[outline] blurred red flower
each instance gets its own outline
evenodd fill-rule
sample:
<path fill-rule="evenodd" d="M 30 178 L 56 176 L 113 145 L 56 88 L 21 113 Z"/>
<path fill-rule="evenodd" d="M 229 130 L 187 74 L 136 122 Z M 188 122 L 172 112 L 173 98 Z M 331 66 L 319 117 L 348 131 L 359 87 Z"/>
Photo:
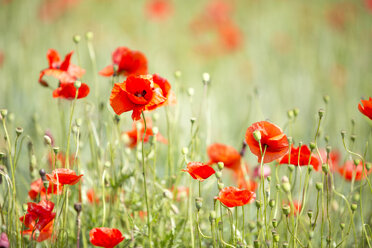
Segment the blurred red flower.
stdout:
<path fill-rule="evenodd" d="M 209 157 L 210 161 L 207 163 L 210 165 L 215 164 L 219 162 L 223 162 L 225 167 L 232 170 L 237 171 L 241 170 L 241 157 L 239 153 L 234 147 L 219 143 L 213 143 L 207 147 L 207 153 Z"/>
<path fill-rule="evenodd" d="M 332 150 L 329 155 L 328 164 L 331 171 L 336 171 L 339 166 L 341 156 L 340 152 L 336 150 Z M 319 149 L 319 152 L 321 156 L 322 160 L 321 161 L 318 155 L 316 155 L 320 163 L 323 161 L 323 163 L 327 163 L 327 153 L 325 149 Z M 322 170 L 321 166 L 317 166 L 319 167 L 315 167 L 313 168 L 317 171 L 321 171 Z"/>
<path fill-rule="evenodd" d="M 261 152 L 262 149 L 262 154 L 265 151 L 263 163 L 268 163 L 274 160 L 283 157 L 288 151 L 288 141 L 286 136 L 278 126 L 267 121 L 260 121 L 262 122 L 257 122 L 251 125 L 247 130 L 245 138 L 248 145 L 252 153 L 258 157 L 258 162 L 261 162 L 262 156 Z M 253 134 L 257 129 L 261 135 L 261 139 L 260 141 L 261 145 L 261 151 L 259 143 L 255 138 Z M 266 146 L 266 152 L 265 150 Z"/>
<path fill-rule="evenodd" d="M 242 177 L 238 177 L 238 188 L 241 189 L 246 189 L 250 191 L 255 192 L 258 186 L 257 182 L 256 182 L 253 180 L 246 180 L 244 177 L 240 176 Z"/>
<path fill-rule="evenodd" d="M 174 187 L 172 187 L 171 192 L 173 192 L 174 196 L 174 197 L 177 201 L 181 201 L 183 199 L 187 198 L 187 197 L 189 194 L 189 188 L 184 186 L 180 186 L 176 188 Z"/>
<path fill-rule="evenodd" d="M 291 203 L 287 201 L 288 202 L 283 203 L 283 205 L 288 205 L 290 208 L 290 213 L 291 215 L 294 214 L 294 216 L 298 216 L 296 215 L 299 214 L 302 208 L 302 206 L 301 202 L 296 201 L 298 200 L 293 200 L 293 205 L 294 209 L 293 210 Z"/>
<path fill-rule="evenodd" d="M 86 71 L 77 66 L 70 63 L 71 55 L 72 57 L 73 52 L 68 53 L 62 62 L 57 51 L 53 49 L 49 49 L 47 53 L 47 58 L 49 63 L 49 67 L 41 71 L 39 77 L 39 83 L 44 86 L 48 87 L 48 83 L 43 79 L 44 75 L 52 76 L 58 79 L 62 83 L 71 83 L 75 81 L 83 76 Z"/>
<path fill-rule="evenodd" d="M 100 75 L 108 77 L 115 75 L 119 75 L 122 74 L 126 76 L 134 76 L 143 75 L 147 74 L 147 60 L 145 56 L 142 52 L 138 51 L 131 50 L 126 47 L 118 47 L 112 54 L 112 58 L 113 64 L 110 65 L 102 69 L 99 73 Z M 114 64 L 117 67 L 115 72 Z"/>
<path fill-rule="evenodd" d="M 100 201 L 95 192 L 93 188 L 89 189 L 86 193 L 87 198 L 89 203 L 91 204 L 96 203 L 94 204 L 98 204 Z"/>
<path fill-rule="evenodd" d="M 76 90 L 74 83 L 60 83 L 59 87 L 53 91 L 53 97 L 56 98 L 61 98 L 69 100 L 71 100 L 75 99 L 76 93 L 77 88 Z M 88 86 L 84 83 L 82 83 L 80 89 L 79 87 L 78 92 L 77 99 L 85 98 L 89 93 L 90 90 Z"/>
<path fill-rule="evenodd" d="M 225 187 L 219 192 L 219 196 L 216 198 L 227 207 L 231 208 L 233 207 L 242 206 L 252 202 L 255 199 L 256 195 L 255 193 L 249 190 L 245 189 L 241 189 L 234 187 Z"/>
<path fill-rule="evenodd" d="M 365 0 L 365 4 L 368 9 L 368 10 L 372 12 L 372 0 Z"/>
<path fill-rule="evenodd" d="M 54 170 L 53 170 L 52 174 L 46 174 L 46 176 L 48 180 L 49 181 L 57 185 L 58 185 L 58 183 L 62 185 L 73 185 L 79 182 L 80 178 L 84 175 L 76 175 L 76 172 L 72 170 L 64 168 L 59 168 Z"/>
<path fill-rule="evenodd" d="M 338 168 L 338 171 L 340 175 L 344 177 L 347 181 L 352 181 L 353 176 L 355 173 L 355 180 L 358 181 L 363 179 L 366 178 L 367 175 L 371 173 L 372 169 L 371 168 L 368 172 L 367 170 L 364 165 L 364 169 L 363 167 L 363 163 L 361 162 L 356 166 L 353 161 L 348 160 L 348 161 L 345 162 L 343 166 Z"/>
<path fill-rule="evenodd" d="M 52 0 L 54 1 L 47 0 L 43 0 L 40 7 L 39 8 L 39 18 L 44 21 L 53 21 L 57 19 L 80 2 L 82 0 Z"/>
<path fill-rule="evenodd" d="M 34 229 L 40 231 L 44 228 L 51 222 L 52 222 L 55 217 L 56 213 L 52 212 L 54 207 L 54 203 L 50 201 L 44 200 L 43 200 L 38 203 L 36 203 L 30 202 L 26 204 L 28 205 L 27 212 L 25 215 L 20 217 L 20 220 L 28 229 L 29 230 L 33 231 Z"/>
<path fill-rule="evenodd" d="M 168 18 L 172 15 L 173 11 L 173 6 L 170 0 L 148 0 L 145 7 L 146 14 L 150 19 L 157 20 L 164 20 Z"/>
<path fill-rule="evenodd" d="M 284 156 L 280 161 L 280 164 L 291 164 L 297 166 L 306 166 L 310 164 L 314 167 L 315 170 L 320 170 L 317 168 L 321 165 L 317 157 L 311 154 L 311 152 L 308 146 L 307 145 L 303 145 L 300 147 L 295 148 L 292 143 L 290 152 L 285 155 Z"/>
<path fill-rule="evenodd" d="M 60 167 L 65 168 L 66 158 L 66 156 L 64 152 L 63 151 L 59 151 L 57 154 L 55 167 Z M 50 152 L 48 156 L 48 162 L 50 166 L 54 166 L 53 165 L 55 162 L 55 154 L 54 152 Z M 74 164 L 75 158 L 72 154 L 70 157 L 69 155 L 69 163 L 71 167 Z"/>
<path fill-rule="evenodd" d="M 228 22 L 218 27 L 218 32 L 221 44 L 223 48 L 227 51 L 234 51 L 240 48 L 243 44 L 243 36 L 241 31 L 237 25 L 231 22 Z"/>
<path fill-rule="evenodd" d="M 362 98 L 361 103 L 358 104 L 358 107 L 359 111 L 370 119 L 372 120 L 372 97 L 369 97 L 369 100 L 363 100 Z"/>
<path fill-rule="evenodd" d="M 187 172 L 195 179 L 200 181 L 202 182 L 203 181 L 215 173 L 215 170 L 211 167 L 208 165 L 204 164 L 200 162 L 190 162 L 187 164 L 187 168 L 182 170 L 182 171 Z"/>
<path fill-rule="evenodd" d="M 95 246 L 107 248 L 113 248 L 124 240 L 124 238 L 120 230 L 113 228 L 101 227 L 99 228 L 94 228 L 89 232 L 90 242 Z"/>
<path fill-rule="evenodd" d="M 45 189 L 43 182 L 41 178 L 39 178 L 31 183 L 29 192 L 28 193 L 29 196 L 31 200 L 35 200 L 38 196 L 40 194 L 41 199 L 46 200 L 46 195 L 53 194 L 61 194 L 62 192 L 63 186 L 61 185 L 58 187 L 51 182 L 49 183 L 48 190 Z"/>
<path fill-rule="evenodd" d="M 129 139 L 129 147 L 132 148 L 136 147 L 138 142 L 138 137 L 141 142 L 144 132 L 144 128 L 145 130 L 143 119 L 141 119 L 140 122 L 140 131 L 138 131 L 137 126 L 134 122 L 132 130 L 123 133 L 124 137 L 126 135 Z M 149 141 L 150 137 L 150 136 L 154 136 L 154 133 L 152 127 L 152 123 L 150 118 L 146 118 L 146 123 L 147 127 L 146 129 L 146 133 L 144 137 L 144 141 L 145 143 Z M 166 139 L 159 133 L 157 133 L 156 137 L 157 141 L 167 144 L 167 139 Z"/>
<path fill-rule="evenodd" d="M 1 50 L 0 52 L 0 69 L 3 65 L 4 61 L 4 57 L 5 57 L 3 52 Z"/>
<path fill-rule="evenodd" d="M 169 94 L 170 86 L 168 82 L 168 84 L 160 85 L 155 83 L 154 80 L 156 81 L 157 76 L 147 75 L 140 76 L 130 76 L 122 83 L 116 83 L 113 88 L 111 94 L 110 99 L 110 103 L 115 113 L 119 115 L 125 112 L 133 110 L 132 117 L 133 120 L 139 120 L 142 111 L 153 110 L 158 107 L 163 105 L 167 101 L 167 97 L 165 97 Z"/>

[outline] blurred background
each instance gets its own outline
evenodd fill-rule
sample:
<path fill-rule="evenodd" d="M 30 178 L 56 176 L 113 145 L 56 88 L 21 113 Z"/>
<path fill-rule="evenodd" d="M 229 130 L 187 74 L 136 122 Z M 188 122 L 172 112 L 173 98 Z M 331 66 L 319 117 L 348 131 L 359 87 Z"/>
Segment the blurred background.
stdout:
<path fill-rule="evenodd" d="M 179 113 L 181 132 L 188 134 L 190 117 L 197 115 L 203 96 L 202 72 L 208 72 L 211 76 L 211 83 L 208 89 L 208 105 L 210 109 L 210 142 L 223 142 L 239 149 L 247 127 L 253 122 L 268 119 L 282 127 L 288 134 L 287 111 L 297 107 L 300 111 L 295 124 L 289 134 L 297 141 L 307 143 L 312 140 L 315 132 L 318 108 L 324 108 L 323 95 L 330 96 L 323 133 L 330 136 L 331 147 L 341 147 L 340 129 L 350 129 L 351 118 L 355 119 L 359 137 L 356 143 L 359 148 L 364 147 L 369 124 L 356 108 L 361 97 L 367 98 L 372 95 L 372 45 L 372 0 L 349 1 L 321 0 L 304 1 L 290 0 L 190 0 L 186 1 L 164 0 L 119 0 L 35 0 L 31 1 L 11 0 L 0 0 L 0 108 L 6 108 L 14 114 L 14 125 L 30 129 L 33 121 L 37 120 L 43 130 L 58 131 L 58 107 L 50 89 L 41 87 L 38 82 L 39 72 L 48 66 L 46 55 L 48 48 L 55 48 L 63 58 L 69 51 L 75 51 L 71 62 L 87 69 L 82 81 L 91 86 L 91 93 L 85 101 L 95 101 L 95 98 L 107 105 L 111 89 L 111 80 L 94 74 L 84 34 L 91 30 L 94 34 L 93 44 L 96 55 L 98 71 L 111 63 L 111 54 L 119 45 L 141 51 L 148 57 L 150 73 L 156 73 L 168 79 L 175 88 L 176 82 L 179 92 Z M 195 94 L 190 108 L 187 95 L 188 88 L 194 88 Z M 71 38 L 76 34 L 81 35 L 82 41 L 76 46 Z M 177 82 L 173 73 L 178 70 L 183 73 Z M 131 123 L 129 115 L 124 115 L 130 128 Z M 165 134 L 165 127 L 160 130 Z"/>

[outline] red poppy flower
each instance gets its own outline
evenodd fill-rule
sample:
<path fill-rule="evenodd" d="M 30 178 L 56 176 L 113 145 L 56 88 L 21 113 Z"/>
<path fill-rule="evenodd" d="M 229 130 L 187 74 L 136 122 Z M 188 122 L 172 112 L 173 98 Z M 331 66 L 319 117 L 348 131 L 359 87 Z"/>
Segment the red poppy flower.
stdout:
<path fill-rule="evenodd" d="M 267 121 L 260 121 L 262 122 L 257 122 L 251 125 L 247 130 L 245 138 L 248 145 L 252 153 L 258 157 L 258 161 L 261 162 L 262 157 L 261 152 L 263 153 L 265 151 L 263 163 L 268 163 L 285 155 L 288 151 L 288 141 L 286 136 L 278 126 Z M 259 142 L 254 138 L 253 134 L 257 129 L 261 135 L 261 141 L 260 139 L 261 146 L 260 150 Z M 266 146 L 266 151 L 264 150 Z"/>
<path fill-rule="evenodd" d="M 102 227 L 98 228 L 93 228 L 89 233 L 90 238 L 90 242 L 95 246 L 107 248 L 113 248 L 124 240 L 124 238 L 120 230 L 113 228 Z"/>
<path fill-rule="evenodd" d="M 34 229 L 33 225 L 30 225 L 28 229 L 25 230 L 21 233 L 24 235 L 30 235 L 30 238 L 37 241 L 37 242 L 41 242 L 46 240 L 50 238 L 52 236 L 53 230 L 54 220 L 53 220 L 50 222 L 41 230 L 36 238 L 37 233 L 32 231 L 34 230 Z M 31 237 L 31 236 L 33 232 L 33 237 Z"/>
<path fill-rule="evenodd" d="M 102 69 L 99 73 L 100 75 L 108 77 L 115 75 L 118 75 L 122 74 L 126 76 L 130 76 L 131 75 L 136 76 L 143 75 L 147 74 L 147 60 L 145 56 L 142 52 L 138 51 L 133 51 L 126 47 L 118 47 L 112 54 L 112 58 L 113 64 L 106 67 Z M 114 65 L 118 66 L 117 67 L 117 72 L 114 71 Z"/>
<path fill-rule="evenodd" d="M 225 167 L 232 170 L 237 171 L 239 171 L 241 166 L 240 164 L 241 160 L 241 157 L 239 153 L 234 147 L 226 145 L 219 143 L 215 143 L 210 145 L 209 145 L 207 149 L 207 153 L 210 159 L 211 160 L 207 163 L 210 164 L 214 164 L 219 162 L 223 162 Z"/>
<path fill-rule="evenodd" d="M 133 148 L 137 146 L 138 139 L 138 137 L 141 142 L 144 132 L 144 123 L 142 118 L 140 121 L 141 125 L 139 126 L 141 127 L 139 132 L 135 123 L 133 123 L 133 129 L 129 131 L 123 133 L 123 135 L 128 137 L 129 139 L 129 144 L 128 144 L 130 148 Z M 150 136 L 154 136 L 154 135 L 150 118 L 146 118 L 146 123 L 147 127 L 146 132 L 144 139 L 145 143 L 149 141 L 150 137 Z M 157 141 L 161 142 L 165 144 L 167 143 L 167 139 L 165 139 L 159 132 L 156 136 Z"/>
<path fill-rule="evenodd" d="M 97 197 L 95 192 L 93 188 L 92 188 L 88 190 L 86 194 L 87 198 L 89 203 L 94 204 L 92 203 L 98 204 L 100 201 L 98 197 Z"/>
<path fill-rule="evenodd" d="M 61 98 L 69 100 L 71 100 L 75 99 L 77 89 L 75 88 L 74 83 L 60 83 L 59 87 L 53 91 L 53 97 L 56 98 Z M 89 93 L 90 90 L 88 86 L 84 83 L 82 83 L 80 89 L 79 87 L 78 92 L 77 99 L 85 98 Z"/>
<path fill-rule="evenodd" d="M 187 165 L 187 169 L 183 169 L 182 171 L 187 172 L 195 179 L 200 181 L 202 182 L 203 181 L 215 173 L 215 170 L 211 167 L 208 165 L 204 164 L 200 162 L 189 162 Z"/>
<path fill-rule="evenodd" d="M 219 196 L 216 198 L 227 207 L 231 208 L 233 207 L 242 206 L 247 204 L 251 202 L 255 199 L 256 195 L 255 193 L 249 190 L 245 189 L 241 189 L 234 187 L 225 187 L 219 192 Z"/>
<path fill-rule="evenodd" d="M 41 199 L 46 199 L 46 192 L 49 197 L 49 194 L 61 194 L 62 192 L 63 186 L 61 185 L 58 187 L 52 183 L 50 181 L 47 192 L 44 186 L 43 182 L 41 178 L 39 178 L 31 183 L 30 188 L 31 188 L 29 192 L 28 193 L 29 197 L 33 200 L 35 200 L 38 196 L 40 194 Z"/>
<path fill-rule="evenodd" d="M 367 175 L 371 173 L 372 169 L 368 171 L 367 170 L 364 166 L 364 170 L 363 167 L 363 165 L 361 161 L 356 167 L 354 163 L 354 162 L 349 160 L 348 162 L 347 160 L 343 166 L 338 168 L 338 170 L 339 174 L 349 181 L 352 181 L 353 176 L 355 173 L 355 180 L 358 181 L 363 179 L 366 178 Z"/>
<path fill-rule="evenodd" d="M 28 207 L 27 212 L 25 215 L 20 217 L 20 221 L 29 229 L 33 230 L 34 229 L 41 231 L 44 227 L 54 219 L 56 214 L 52 212 L 54 207 L 54 203 L 50 201 L 43 200 L 38 203 L 35 203 L 31 202 L 27 203 Z"/>
<path fill-rule="evenodd" d="M 340 159 L 341 161 L 341 156 L 340 152 L 336 150 L 332 150 L 329 155 L 328 164 L 331 171 L 335 171 L 339 167 Z M 321 156 L 322 159 L 321 161 L 319 157 L 316 153 L 316 156 L 320 163 L 322 160 L 325 164 L 327 161 L 327 153 L 325 149 L 319 149 L 319 152 Z M 315 167 L 313 168 L 317 171 L 321 171 L 322 170 L 321 166 L 317 166 L 319 167 Z"/>
<path fill-rule="evenodd" d="M 369 100 L 363 100 L 362 98 L 361 103 L 361 104 L 359 103 L 358 107 L 359 111 L 370 119 L 372 120 L 372 97 L 370 97 Z"/>
<path fill-rule="evenodd" d="M 303 145 L 300 147 L 295 148 L 292 144 L 290 153 L 288 153 L 280 160 L 280 164 L 291 164 L 297 166 L 306 166 L 310 164 L 314 167 L 316 171 L 320 165 L 320 163 L 317 157 L 311 154 L 311 152 L 307 145 Z M 290 159 L 289 161 L 289 157 L 290 155 Z"/>
<path fill-rule="evenodd" d="M 84 175 L 76 175 L 76 172 L 72 170 L 64 168 L 59 168 L 54 170 L 53 170 L 52 174 L 46 174 L 46 176 L 48 180 L 49 181 L 57 185 L 58 185 L 58 181 L 60 185 L 73 185 L 79 182 L 80 178 Z"/>
<path fill-rule="evenodd" d="M 170 1 L 171 0 L 148 0 L 146 4 L 146 8 L 145 8 L 147 16 L 151 19 L 156 20 L 164 20 L 168 18 L 169 18 L 173 11 L 173 7 Z"/>
<path fill-rule="evenodd" d="M 145 75 L 141 76 L 130 76 L 122 83 L 116 83 L 113 88 L 111 94 L 110 99 L 110 103 L 115 113 L 119 115 L 125 112 L 133 110 L 132 117 L 133 120 L 139 120 L 142 111 L 153 110 L 162 104 L 168 99 L 165 97 L 165 93 L 159 85 L 154 83 L 152 75 Z"/>
<path fill-rule="evenodd" d="M 65 59 L 62 62 L 57 51 L 53 49 L 49 49 L 47 53 L 47 58 L 49 62 L 49 68 L 45 69 L 40 72 L 39 79 L 40 84 L 47 87 L 48 83 L 43 79 L 44 75 L 52 76 L 58 79 L 62 83 L 68 83 L 75 82 L 77 79 L 82 77 L 85 72 L 85 70 L 77 66 L 70 63 L 71 55 L 72 57 L 73 51 L 66 55 Z"/>

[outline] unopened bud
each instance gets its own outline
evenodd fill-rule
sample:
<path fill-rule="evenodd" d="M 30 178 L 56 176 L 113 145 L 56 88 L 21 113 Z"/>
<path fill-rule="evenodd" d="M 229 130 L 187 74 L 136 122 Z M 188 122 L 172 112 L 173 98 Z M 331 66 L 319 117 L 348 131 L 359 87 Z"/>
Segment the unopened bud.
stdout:
<path fill-rule="evenodd" d="M 322 117 L 323 117 L 325 112 L 324 109 L 319 109 L 318 114 L 320 119 L 322 119 Z"/>
<path fill-rule="evenodd" d="M 256 206 L 259 210 L 261 208 L 262 204 L 263 203 L 259 200 L 256 200 L 255 203 Z"/>
<path fill-rule="evenodd" d="M 1 117 L 4 119 L 5 119 L 8 114 L 8 110 L 6 109 L 1 109 L 0 112 Z"/>
<path fill-rule="evenodd" d="M 94 33 L 90 31 L 85 34 L 87 35 L 85 35 L 87 40 L 90 41 L 93 39 L 94 35 Z"/>
<path fill-rule="evenodd" d="M 211 211 L 209 217 L 210 222 L 213 223 L 215 220 L 216 219 L 216 215 L 217 215 L 215 211 Z"/>
<path fill-rule="evenodd" d="M 323 184 L 319 182 L 316 183 L 316 188 L 318 191 L 322 190 L 323 186 Z"/>
<path fill-rule="evenodd" d="M 283 213 L 287 216 L 289 215 L 290 211 L 290 207 L 288 205 L 284 205 L 282 208 Z"/>
<path fill-rule="evenodd" d="M 361 162 L 361 160 L 359 159 L 354 159 L 354 165 L 356 166 L 360 164 Z"/>
<path fill-rule="evenodd" d="M 195 93 L 195 92 L 194 88 L 191 88 L 191 87 L 187 89 L 187 93 L 189 97 L 192 97 Z"/>
<path fill-rule="evenodd" d="M 275 207 L 275 203 L 276 203 L 274 199 L 272 199 L 269 201 L 269 205 L 271 208 Z"/>
<path fill-rule="evenodd" d="M 358 202 L 360 199 L 360 194 L 359 193 L 355 193 L 353 196 L 353 200 L 356 202 Z"/>
<path fill-rule="evenodd" d="M 291 172 L 293 172 L 295 168 L 295 166 L 291 164 L 288 164 L 288 170 Z"/>
<path fill-rule="evenodd" d="M 328 165 L 326 164 L 322 164 L 322 171 L 326 174 L 328 174 L 329 170 Z"/>
<path fill-rule="evenodd" d="M 260 229 L 264 226 L 264 225 L 263 221 L 257 221 L 257 228 Z"/>
<path fill-rule="evenodd" d="M 203 203 L 203 199 L 199 197 L 196 197 L 195 200 L 195 205 L 197 210 L 199 211 L 202 207 Z"/>
<path fill-rule="evenodd" d="M 287 110 L 287 115 L 289 119 L 292 119 L 294 117 L 294 113 L 293 110 L 289 110 L 288 112 Z"/>
<path fill-rule="evenodd" d="M 111 167 L 111 162 L 109 161 L 107 161 L 104 163 L 104 167 L 109 168 Z"/>
<path fill-rule="evenodd" d="M 255 139 L 258 143 L 261 139 L 261 132 L 259 130 L 255 130 L 253 133 L 254 140 Z"/>
<path fill-rule="evenodd" d="M 267 176 L 267 178 L 266 178 L 269 183 L 271 182 L 271 176 Z"/>
<path fill-rule="evenodd" d="M 173 199 L 173 195 L 169 190 L 165 189 L 164 191 L 163 189 L 163 197 L 170 199 Z"/>
<path fill-rule="evenodd" d="M 218 162 L 217 165 L 218 165 L 218 169 L 221 170 L 224 168 L 224 163 L 222 162 Z"/>
<path fill-rule="evenodd" d="M 74 83 L 74 87 L 77 89 L 79 89 L 80 88 L 82 83 L 81 82 L 81 81 L 76 80 Z"/>
<path fill-rule="evenodd" d="M 74 35 L 73 38 L 74 43 L 77 44 L 81 41 L 81 36 L 79 35 Z"/>
<path fill-rule="evenodd" d="M 284 182 L 286 183 L 282 183 L 281 187 L 285 193 L 289 193 L 291 189 L 291 186 L 289 182 Z"/>
<path fill-rule="evenodd" d="M 75 121 L 75 123 L 77 127 L 81 127 L 82 123 L 82 119 L 81 118 L 77 118 Z"/>
<path fill-rule="evenodd" d="M 311 151 L 312 151 L 316 148 L 316 144 L 314 142 L 310 142 L 309 145 Z"/>
<path fill-rule="evenodd" d="M 52 141 L 50 137 L 51 136 L 45 135 L 44 136 L 44 141 L 46 145 L 51 145 Z"/>
<path fill-rule="evenodd" d="M 19 137 L 23 132 L 24 131 L 23 128 L 19 127 L 17 127 L 15 131 L 16 131 L 16 135 Z"/>
<path fill-rule="evenodd" d="M 366 169 L 369 171 L 372 167 L 372 163 L 368 162 L 366 164 Z"/>
<path fill-rule="evenodd" d="M 294 108 L 293 111 L 295 117 L 297 117 L 299 114 L 299 109 L 298 108 Z"/>
<path fill-rule="evenodd" d="M 328 95 L 324 95 L 323 97 L 323 101 L 327 104 L 329 102 L 330 98 Z"/>
<path fill-rule="evenodd" d="M 340 226 L 341 230 L 344 230 L 345 227 L 345 223 L 340 223 Z"/>
<path fill-rule="evenodd" d="M 313 215 L 313 211 L 311 210 L 310 209 L 307 213 L 308 216 L 310 220 L 312 219 Z"/>
<path fill-rule="evenodd" d="M 187 147 L 183 147 L 182 149 L 182 153 L 183 155 L 187 155 L 189 153 L 189 149 Z"/>
<path fill-rule="evenodd" d="M 218 183 L 218 189 L 221 190 L 224 188 L 224 184 L 219 182 Z"/>
<path fill-rule="evenodd" d="M 79 214 L 81 212 L 82 208 L 82 207 L 81 203 L 75 203 L 74 206 L 75 211 Z"/>
<path fill-rule="evenodd" d="M 313 171 L 313 166 L 310 164 L 307 169 L 308 169 L 308 171 L 309 173 Z"/>
<path fill-rule="evenodd" d="M 216 178 L 219 179 L 220 179 L 222 175 L 221 171 L 216 171 L 215 174 Z"/>
<path fill-rule="evenodd" d="M 287 137 L 287 139 L 290 147 L 291 144 L 293 144 L 293 138 L 290 136 Z"/>
<path fill-rule="evenodd" d="M 356 204 L 352 204 L 351 206 L 351 210 L 354 212 L 357 208 L 357 205 Z"/>
<path fill-rule="evenodd" d="M 328 143 L 329 141 L 329 136 L 328 135 L 324 137 L 325 142 Z"/>

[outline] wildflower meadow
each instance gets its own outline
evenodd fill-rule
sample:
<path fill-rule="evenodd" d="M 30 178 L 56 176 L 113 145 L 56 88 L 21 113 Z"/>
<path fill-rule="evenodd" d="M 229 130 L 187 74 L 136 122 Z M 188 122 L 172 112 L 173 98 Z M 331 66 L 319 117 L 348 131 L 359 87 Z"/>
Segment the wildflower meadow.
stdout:
<path fill-rule="evenodd" d="M 0 248 L 31 247 L 106 247 L 176 247 L 325 248 L 372 247 L 372 0 L 186 0 L 28 0 L 0 0 Z"/>

